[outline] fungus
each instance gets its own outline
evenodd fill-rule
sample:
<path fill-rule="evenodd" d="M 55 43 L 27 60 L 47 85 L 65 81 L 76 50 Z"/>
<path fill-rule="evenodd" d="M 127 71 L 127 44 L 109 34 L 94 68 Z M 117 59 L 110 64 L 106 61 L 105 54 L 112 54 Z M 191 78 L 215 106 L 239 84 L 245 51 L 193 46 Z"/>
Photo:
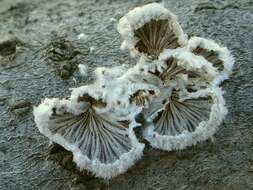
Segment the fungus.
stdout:
<path fill-rule="evenodd" d="M 187 38 L 180 26 L 175 15 L 161 5 L 157 3 L 150 3 L 152 4 L 145 5 L 141 7 L 138 7 L 132 10 L 122 18 L 120 20 L 118 26 L 118 30 L 124 40 L 122 45 L 128 48 L 132 53 L 137 54 L 145 54 L 153 59 L 157 59 L 160 53 L 165 49 L 173 49 L 187 45 Z"/>
<path fill-rule="evenodd" d="M 189 40 L 188 47 L 187 45 L 188 50 L 192 52 L 196 55 L 204 57 L 207 61 L 211 63 L 219 72 L 217 77 L 216 78 L 213 83 L 218 85 L 222 82 L 227 79 L 232 72 L 233 65 L 234 63 L 234 59 L 230 52 L 226 47 L 222 47 L 212 40 L 210 40 L 198 37 L 193 37 Z"/>
<path fill-rule="evenodd" d="M 172 50 L 166 50 L 159 56 L 159 60 L 165 65 L 163 70 L 160 72 L 156 71 L 154 74 L 158 76 L 162 80 L 164 85 L 171 85 L 174 83 L 181 84 L 181 88 L 185 86 L 184 84 L 187 84 L 186 87 L 192 86 L 191 87 L 196 90 L 205 88 L 212 83 L 212 82 L 218 74 L 217 69 L 210 63 L 202 57 L 197 56 L 190 52 L 186 51 L 182 49 Z"/>
<path fill-rule="evenodd" d="M 57 143 L 73 153 L 73 159 L 81 170 L 85 169 L 89 170 L 99 177 L 106 178 L 110 178 L 123 172 L 134 163 L 137 159 L 141 157 L 144 145 L 138 142 L 132 130 L 131 121 L 120 121 L 106 113 L 101 111 L 102 108 L 106 107 L 106 103 L 100 100 L 97 100 L 89 95 L 85 95 L 78 98 L 81 109 L 73 107 L 73 103 L 69 100 L 47 99 L 44 102 L 34 109 L 35 121 L 41 133 L 48 137 L 52 141 Z"/>
<path fill-rule="evenodd" d="M 144 137 L 150 142 L 153 147 L 169 151 L 183 149 L 188 146 L 197 144 L 197 142 L 205 140 L 209 138 L 214 134 L 224 118 L 227 112 L 221 90 L 218 88 L 208 88 L 210 89 L 200 90 L 193 93 L 189 93 L 180 98 L 180 92 L 173 90 L 163 101 L 154 101 L 153 105 L 149 105 L 153 112 L 144 110 L 144 117 L 152 123 L 148 126 L 147 126 L 144 132 Z"/>
<path fill-rule="evenodd" d="M 91 84 L 72 89 L 70 99 L 45 99 L 39 106 L 34 108 L 35 121 L 41 133 L 48 137 L 52 141 L 57 143 L 73 153 L 73 160 L 81 170 L 86 169 L 92 172 L 97 176 L 108 179 L 124 172 L 142 156 L 144 145 L 138 141 L 144 138 L 155 148 L 169 151 L 182 149 L 212 137 L 227 114 L 223 93 L 219 86 L 222 81 L 228 78 L 231 73 L 234 60 L 227 48 L 220 47 L 215 42 L 194 36 L 189 41 L 179 25 L 175 16 L 168 10 L 156 2 L 130 11 L 119 21 L 118 30 L 124 40 L 122 45 L 128 48 L 131 54 L 139 55 L 139 59 L 133 67 L 124 65 L 108 68 L 104 67 L 98 68 L 94 71 L 95 81 Z"/>

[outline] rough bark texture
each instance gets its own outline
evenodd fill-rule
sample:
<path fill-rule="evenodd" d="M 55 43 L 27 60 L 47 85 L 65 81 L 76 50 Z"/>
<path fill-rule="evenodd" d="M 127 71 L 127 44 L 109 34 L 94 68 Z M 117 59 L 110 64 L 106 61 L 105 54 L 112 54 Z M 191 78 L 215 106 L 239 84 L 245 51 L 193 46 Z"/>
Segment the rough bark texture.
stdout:
<path fill-rule="evenodd" d="M 121 41 L 120 37 L 116 30 L 117 20 L 133 7 L 152 2 L 133 0 L 128 2 L 124 1 L 98 0 L 94 1 L 82 0 L 25 0 L 21 2 L 14 0 L 0 0 L 0 41 L 1 45 L 0 54 L 0 189 L 6 190 L 27 189 L 108 189 L 112 190 L 119 189 L 157 189 L 195 189 L 253 189 L 253 66 L 252 57 L 253 4 L 252 0 L 215 0 L 211 1 L 189 0 L 167 0 L 165 5 L 177 15 L 184 30 L 190 35 L 195 35 L 213 39 L 228 47 L 235 54 L 236 62 L 231 79 L 224 84 L 225 96 L 229 113 L 213 141 L 204 142 L 183 151 L 165 152 L 152 149 L 147 146 L 143 158 L 126 173 L 108 181 L 98 179 L 85 172 L 81 173 L 77 171 L 71 161 L 71 155 L 54 147 L 48 148 L 48 139 L 41 135 L 35 125 L 32 113 L 32 106 L 38 105 L 44 97 L 65 97 L 70 94 L 69 88 L 79 86 L 92 80 L 91 71 L 100 66 L 107 66 L 135 63 L 126 53 L 122 53 L 119 48 Z M 78 63 L 87 64 L 89 72 L 86 77 L 81 78 L 75 69 Z M 87 34 L 88 40 L 76 38 L 80 33 Z M 95 47 L 94 51 L 89 51 L 89 47 Z"/>

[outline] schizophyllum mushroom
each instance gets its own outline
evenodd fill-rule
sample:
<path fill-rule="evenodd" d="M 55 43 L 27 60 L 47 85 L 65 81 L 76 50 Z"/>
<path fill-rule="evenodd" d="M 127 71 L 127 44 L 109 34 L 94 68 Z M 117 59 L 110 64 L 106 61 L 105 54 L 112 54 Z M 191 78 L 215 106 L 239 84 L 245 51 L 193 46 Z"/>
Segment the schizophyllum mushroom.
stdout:
<path fill-rule="evenodd" d="M 220 86 L 224 80 L 228 78 L 232 71 L 234 60 L 228 49 L 220 46 L 213 41 L 198 37 L 187 38 L 179 24 L 175 15 L 158 3 L 153 3 L 132 10 L 119 20 L 118 29 L 123 39 L 122 48 L 126 48 L 138 60 L 136 65 L 131 68 L 122 65 L 110 68 L 101 67 L 94 71 L 96 78 L 95 83 L 73 89 L 70 98 L 61 100 L 57 98 L 45 99 L 39 106 L 34 108 L 35 121 L 40 132 L 46 136 L 52 141 L 62 146 L 73 153 L 73 160 L 81 170 L 86 169 L 92 172 L 99 177 L 108 179 L 124 172 L 133 165 L 135 161 L 141 158 L 145 144 L 139 142 L 135 134 L 134 128 L 141 127 L 142 135 L 154 148 L 170 151 L 182 149 L 212 137 L 227 114 L 223 93 Z M 142 119 L 136 119 L 142 114 Z"/>

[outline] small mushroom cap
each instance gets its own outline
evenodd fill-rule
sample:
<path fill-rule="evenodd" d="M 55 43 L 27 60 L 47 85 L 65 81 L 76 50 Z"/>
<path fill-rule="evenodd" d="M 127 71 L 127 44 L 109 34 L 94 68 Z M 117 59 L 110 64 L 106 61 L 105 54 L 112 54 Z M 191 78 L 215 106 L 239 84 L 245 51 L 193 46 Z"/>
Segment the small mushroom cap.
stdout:
<path fill-rule="evenodd" d="M 110 178 L 126 171 L 129 167 L 133 165 L 135 161 L 141 157 L 144 146 L 138 142 L 133 132 L 131 121 L 120 121 L 106 113 L 97 113 L 95 108 L 106 105 L 105 103 L 87 95 L 79 98 L 80 103 L 83 102 L 89 102 L 81 114 L 76 114 L 72 110 L 71 100 L 47 99 L 37 107 L 34 110 L 35 121 L 41 133 L 48 137 L 52 141 L 62 146 L 73 153 L 73 160 L 81 170 L 86 169 L 94 173 L 96 176 L 104 178 Z"/>
<path fill-rule="evenodd" d="M 143 112 L 148 121 L 152 121 L 154 123 L 147 127 L 143 134 L 153 147 L 169 151 L 174 150 L 182 149 L 188 146 L 196 144 L 197 142 L 205 140 L 214 134 L 224 118 L 227 112 L 221 90 L 215 87 L 202 90 L 193 93 L 190 93 L 184 97 L 180 97 L 180 92 L 173 90 L 170 95 L 160 103 L 157 101 L 156 105 L 152 105 L 152 111 L 145 111 Z"/>
<path fill-rule="evenodd" d="M 126 47 L 134 54 L 145 55 L 152 59 L 157 59 L 160 53 L 165 49 L 173 49 L 187 45 L 187 37 L 183 32 L 179 24 L 175 15 L 165 8 L 160 4 L 156 3 L 151 3 L 134 9 L 127 13 L 124 17 L 120 19 L 118 26 L 118 30 L 124 40 L 122 46 Z"/>
<path fill-rule="evenodd" d="M 198 37 L 192 37 L 189 41 L 188 46 L 187 44 L 187 49 L 192 52 L 196 55 L 205 58 L 214 67 L 219 71 L 215 79 L 213 80 L 213 84 L 220 85 L 224 80 L 228 79 L 232 72 L 232 70 L 234 63 L 234 58 L 226 47 L 222 47 L 212 40 L 210 40 Z"/>
<path fill-rule="evenodd" d="M 194 85 L 199 89 L 205 87 L 205 88 L 213 82 L 218 73 L 216 68 L 210 63 L 202 57 L 197 56 L 190 52 L 185 49 L 178 49 L 174 50 L 165 50 L 159 57 L 159 61 L 165 65 L 165 69 L 159 72 L 156 71 L 154 74 L 158 76 L 162 80 L 165 85 L 167 85 L 173 82 L 183 81 L 189 85 Z"/>

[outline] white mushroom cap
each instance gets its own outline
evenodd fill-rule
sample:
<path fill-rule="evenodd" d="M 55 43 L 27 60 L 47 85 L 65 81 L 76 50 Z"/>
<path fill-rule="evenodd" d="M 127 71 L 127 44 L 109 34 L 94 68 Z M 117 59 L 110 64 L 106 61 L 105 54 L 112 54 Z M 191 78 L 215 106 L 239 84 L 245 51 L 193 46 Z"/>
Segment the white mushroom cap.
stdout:
<path fill-rule="evenodd" d="M 168 94 L 168 101 L 164 101 L 166 104 L 162 104 L 158 101 L 151 105 L 149 109 L 154 110 L 151 112 L 143 112 L 148 121 L 154 121 L 148 123 L 143 134 L 146 139 L 150 142 L 152 147 L 168 151 L 173 150 L 178 150 L 186 148 L 188 146 L 194 145 L 198 142 L 203 141 L 213 136 L 227 114 L 227 110 L 225 106 L 225 102 L 222 96 L 222 91 L 218 88 L 212 87 L 204 90 L 200 90 L 194 93 L 190 93 L 182 98 L 180 97 L 173 99 L 171 94 Z"/>
<path fill-rule="evenodd" d="M 234 63 L 234 58 L 226 47 L 222 47 L 212 40 L 210 40 L 198 37 L 192 37 L 189 41 L 187 48 L 190 51 L 201 57 L 203 57 L 213 65 L 213 67 L 217 68 L 219 71 L 216 78 L 214 79 L 213 84 L 216 85 L 220 85 L 224 80 L 228 79 L 232 72 L 232 70 Z"/>
<path fill-rule="evenodd" d="M 134 134 L 133 127 L 136 125 L 134 121 L 124 122 L 119 121 L 106 113 L 96 113 L 96 110 L 87 105 L 81 114 L 76 115 L 71 104 L 71 100 L 47 99 L 34 109 L 35 122 L 41 133 L 48 137 L 52 141 L 62 146 L 73 153 L 73 160 L 81 170 L 86 169 L 95 174 L 96 176 L 108 179 L 124 172 L 138 160 L 142 155 L 144 144 L 139 143 Z"/>
<path fill-rule="evenodd" d="M 120 19 L 118 26 L 118 32 L 122 35 L 123 40 L 121 48 L 124 49 L 128 48 L 133 55 L 139 55 L 144 53 L 140 52 L 136 46 L 139 41 L 142 41 L 148 49 L 152 49 L 152 52 L 148 52 L 153 56 L 158 56 L 156 54 L 162 51 L 164 47 L 170 48 L 170 45 L 173 49 L 175 47 L 173 43 L 177 42 L 179 46 L 185 46 L 187 43 L 187 38 L 177 20 L 177 17 L 167 9 L 160 4 L 156 3 L 151 3 L 134 9 L 128 12 L 125 16 Z M 142 39 L 136 36 L 137 33 L 143 37 Z M 175 38 L 175 42 L 169 40 Z M 154 46 L 159 49 L 154 49 L 153 45 Z M 137 31 L 142 30 L 143 27 L 143 31 Z M 148 55 L 146 53 L 143 54 Z"/>

